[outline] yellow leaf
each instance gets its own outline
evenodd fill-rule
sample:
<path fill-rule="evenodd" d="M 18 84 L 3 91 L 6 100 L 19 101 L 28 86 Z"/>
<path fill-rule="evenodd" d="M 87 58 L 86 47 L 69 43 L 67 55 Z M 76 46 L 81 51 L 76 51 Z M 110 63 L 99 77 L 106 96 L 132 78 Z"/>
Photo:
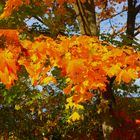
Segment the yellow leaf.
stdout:
<path fill-rule="evenodd" d="M 80 109 L 84 110 L 84 107 L 82 105 L 78 104 L 76 104 L 76 109 Z"/>
<path fill-rule="evenodd" d="M 67 83 L 71 81 L 70 77 L 69 79 L 68 77 L 66 80 Z"/>
<path fill-rule="evenodd" d="M 135 70 L 134 69 L 130 69 L 127 71 L 128 70 L 123 70 L 117 75 L 116 80 L 120 85 L 121 80 L 122 81 L 123 81 L 127 83 L 129 83 L 133 78 L 133 80 L 137 78 L 138 78 L 138 76 Z"/>
<path fill-rule="evenodd" d="M 84 86 L 89 86 L 89 81 L 87 80 L 86 79 L 83 83 Z"/>
<path fill-rule="evenodd" d="M 37 55 L 35 54 L 34 53 L 31 57 L 32 61 L 35 63 L 38 59 Z"/>
<path fill-rule="evenodd" d="M 112 56 L 112 52 L 110 51 L 108 52 L 104 54 L 103 53 L 102 60 L 102 61 L 106 61 L 107 60 Z"/>
<path fill-rule="evenodd" d="M 80 114 L 79 116 L 78 112 L 74 112 L 69 118 L 69 120 L 76 121 L 76 120 L 80 120 Z"/>
<path fill-rule="evenodd" d="M 74 105 L 72 102 L 69 102 L 69 103 L 65 105 L 66 109 L 72 108 Z"/>
<path fill-rule="evenodd" d="M 51 82 L 55 82 L 55 78 L 50 76 L 45 78 L 40 82 L 44 84 L 49 84 Z"/>
<path fill-rule="evenodd" d="M 120 66 L 121 68 L 121 64 L 117 63 L 119 64 L 114 65 L 113 64 L 111 68 L 105 68 L 105 70 L 107 73 L 109 77 L 111 77 L 118 74 L 121 69 Z"/>
<path fill-rule="evenodd" d="M 82 68 L 84 64 L 83 65 L 83 60 L 81 59 L 77 59 L 69 61 L 67 68 L 67 73 L 71 73 L 78 69 L 80 73 L 81 66 Z"/>
<path fill-rule="evenodd" d="M 65 105 L 66 109 L 70 109 L 71 108 L 76 109 L 80 109 L 84 110 L 84 107 L 82 105 L 78 104 L 77 105 L 74 101 L 73 103 L 73 96 L 70 97 L 66 99 L 68 100 L 65 101 L 69 102 Z"/>
<path fill-rule="evenodd" d="M 66 99 L 68 100 L 65 101 L 69 102 L 65 105 L 66 109 L 72 108 L 74 105 L 73 101 L 72 100 L 73 96 Z"/>
<path fill-rule="evenodd" d="M 70 97 L 65 100 L 68 102 L 72 102 L 72 100 L 73 96 Z"/>
<path fill-rule="evenodd" d="M 65 58 L 69 60 L 71 60 L 71 54 L 72 53 L 68 52 L 65 54 Z"/>
<path fill-rule="evenodd" d="M 15 106 L 15 110 L 20 110 L 21 108 L 21 106 L 17 104 Z"/>
<path fill-rule="evenodd" d="M 136 72 L 137 71 L 133 69 L 129 69 L 128 71 L 128 75 L 133 79 L 139 78 L 138 77 L 138 76 Z"/>

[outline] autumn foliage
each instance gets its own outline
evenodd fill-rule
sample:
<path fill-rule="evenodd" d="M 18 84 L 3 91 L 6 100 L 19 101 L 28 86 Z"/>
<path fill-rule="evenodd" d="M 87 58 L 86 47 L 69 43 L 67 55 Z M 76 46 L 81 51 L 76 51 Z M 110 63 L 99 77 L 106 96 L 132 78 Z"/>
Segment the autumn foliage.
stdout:
<path fill-rule="evenodd" d="M 84 120 L 84 115 L 80 112 L 85 112 L 85 103 L 91 103 L 92 99 L 98 99 L 95 101 L 96 107 L 96 112 L 99 116 L 101 114 L 108 115 L 108 121 L 110 116 L 119 122 L 113 124 L 113 130 L 110 134 L 110 139 L 128 139 L 135 140 L 140 132 L 140 122 L 139 118 L 130 117 L 127 113 L 126 109 L 122 109 L 116 107 L 120 101 L 113 100 L 111 96 L 117 99 L 114 93 L 116 87 L 123 84 L 128 85 L 140 77 L 140 52 L 126 45 L 119 47 L 114 46 L 102 40 L 95 36 L 77 35 L 71 37 L 63 35 L 56 34 L 57 36 L 52 37 L 42 34 L 32 38 L 22 38 L 22 31 L 26 30 L 30 32 L 32 29 L 25 27 L 21 27 L 15 26 L 19 29 L 0 29 L 0 83 L 6 87 L 6 91 L 3 95 L 7 94 L 13 86 L 18 80 L 23 81 L 19 78 L 19 74 L 24 69 L 28 75 L 28 80 L 31 81 L 32 87 L 35 87 L 41 85 L 42 87 L 50 84 L 57 85 L 58 83 L 58 77 L 63 77 L 64 86 L 61 91 L 65 97 L 65 105 L 63 105 L 65 114 L 68 114 L 66 123 L 70 125 L 78 120 Z M 58 14 L 65 14 L 70 5 L 74 5 L 78 2 L 81 4 L 88 2 L 85 0 L 40 0 L 42 1 L 34 0 L 7 0 L 5 3 L 5 7 L 2 14 L 0 15 L 0 19 L 5 20 L 13 14 L 13 11 L 18 11 L 22 6 L 25 8 L 32 6 L 39 7 L 43 6 L 43 14 L 47 14 L 53 12 L 52 7 L 54 7 L 54 18 Z M 107 0 L 95 0 L 94 3 L 99 10 L 98 17 L 99 22 L 106 19 L 111 18 L 116 11 L 115 6 L 119 3 L 126 2 L 126 0 L 122 0 L 108 1 L 113 6 L 107 7 Z M 39 115 L 41 122 L 43 115 L 47 112 L 41 110 L 41 106 L 37 111 L 37 118 Z M 25 106 L 16 103 L 14 110 L 18 111 Z M 52 71 L 59 68 L 59 76 L 55 76 Z M 58 118 L 55 119 L 51 127 L 55 127 L 57 119 L 62 117 L 56 113 Z M 33 114 L 35 107 L 28 108 Z M 40 97 L 45 98 L 44 91 L 42 91 Z M 118 31 L 122 32 L 126 29 L 124 27 Z M 26 18 L 30 18 L 28 11 Z M 123 9 L 124 11 L 128 8 L 124 6 Z M 37 17 L 40 22 L 41 17 Z M 37 100 L 35 96 L 33 100 Z M 37 102 L 35 102 L 35 106 L 37 106 Z M 28 101 L 31 102 L 34 104 L 34 101 Z M 67 2 L 68 7 L 65 6 Z M 43 108 L 45 103 L 43 101 Z M 105 121 L 106 117 L 102 122 Z"/>
<path fill-rule="evenodd" d="M 116 48 L 104 42 L 99 41 L 96 37 L 80 36 L 79 37 L 73 36 L 72 38 L 59 35 L 57 39 L 53 39 L 49 37 L 43 36 L 38 37 L 33 39 L 35 41 L 25 40 L 19 40 L 17 31 L 13 30 L 1 30 L 1 38 L 3 37 L 6 39 L 4 47 L 0 49 L 2 59 L 0 67 L 0 73 L 1 81 L 8 87 L 14 84 L 14 80 L 17 80 L 17 72 L 21 66 L 24 66 L 29 74 L 33 85 L 47 84 L 51 81 L 56 82 L 55 78 L 51 75 L 46 75 L 56 66 L 61 69 L 61 74 L 66 77 L 66 81 L 68 85 L 64 90 L 65 94 L 68 94 L 74 91 L 74 95 L 73 99 L 77 102 L 88 100 L 94 96 L 90 91 L 95 90 L 106 91 L 106 84 L 111 81 L 107 79 L 114 77 L 116 84 L 120 84 L 122 82 L 128 83 L 133 80 L 139 77 L 140 65 L 140 53 L 133 50 L 133 49 L 126 47 L 120 48 Z"/>

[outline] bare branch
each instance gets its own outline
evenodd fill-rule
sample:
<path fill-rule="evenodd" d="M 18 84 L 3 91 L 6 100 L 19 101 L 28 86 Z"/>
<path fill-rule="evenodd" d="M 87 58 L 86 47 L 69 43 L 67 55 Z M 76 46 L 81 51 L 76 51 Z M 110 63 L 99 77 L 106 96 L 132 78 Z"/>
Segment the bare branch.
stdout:
<path fill-rule="evenodd" d="M 105 18 L 107 19 L 101 19 L 100 22 L 102 22 L 111 18 L 115 18 L 113 17 L 120 15 L 122 13 L 128 11 L 126 10 L 127 9 L 123 10 L 120 12 L 110 16 L 110 17 Z"/>
<path fill-rule="evenodd" d="M 133 35 L 136 36 L 140 33 L 140 31 L 139 30 Z"/>
<path fill-rule="evenodd" d="M 140 29 L 140 24 L 139 26 L 134 29 L 136 30 Z"/>
<path fill-rule="evenodd" d="M 134 0 L 133 4 L 134 6 L 135 7 L 137 3 L 137 0 Z"/>
<path fill-rule="evenodd" d="M 113 31 L 113 34 L 116 34 L 116 32 L 113 25 L 112 26 L 111 19 L 109 19 L 109 22 L 111 27 Z"/>
<path fill-rule="evenodd" d="M 134 29 L 137 30 L 134 34 L 134 36 L 137 36 L 140 32 L 140 24 L 139 26 Z"/>
<path fill-rule="evenodd" d="M 136 14 L 138 14 L 140 11 L 140 3 L 135 9 Z"/>
<path fill-rule="evenodd" d="M 33 16 L 34 18 L 40 22 L 47 27 L 47 26 L 40 17 L 36 16 Z"/>

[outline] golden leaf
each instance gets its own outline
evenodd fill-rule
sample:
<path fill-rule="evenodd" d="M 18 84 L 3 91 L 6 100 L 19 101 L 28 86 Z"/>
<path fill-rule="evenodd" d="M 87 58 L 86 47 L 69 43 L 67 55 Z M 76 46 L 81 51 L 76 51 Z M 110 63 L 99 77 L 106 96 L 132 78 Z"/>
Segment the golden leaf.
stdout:
<path fill-rule="evenodd" d="M 68 120 L 77 121 L 75 120 L 80 120 L 80 114 L 79 116 L 78 112 L 74 112 L 69 118 Z"/>

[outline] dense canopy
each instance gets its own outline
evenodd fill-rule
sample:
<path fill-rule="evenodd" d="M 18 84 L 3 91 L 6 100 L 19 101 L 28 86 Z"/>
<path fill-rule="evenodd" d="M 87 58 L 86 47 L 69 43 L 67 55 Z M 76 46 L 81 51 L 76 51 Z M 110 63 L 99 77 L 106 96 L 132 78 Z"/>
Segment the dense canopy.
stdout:
<path fill-rule="evenodd" d="M 44 140 L 61 139 L 99 139 L 112 140 L 116 139 L 124 140 L 124 135 L 127 140 L 135 140 L 139 139 L 140 127 L 140 116 L 139 112 L 140 108 L 137 98 L 129 98 L 133 94 L 135 95 L 140 93 L 139 86 L 137 83 L 140 77 L 140 61 L 139 40 L 135 38 L 140 34 L 138 19 L 140 10 L 140 1 L 138 0 L 84 0 L 28 0 L 1 0 L 0 5 L 0 97 L 0 124 L 3 124 L 0 128 L 0 139 L 40 139 Z M 109 31 L 103 32 L 101 25 L 106 20 L 110 25 Z M 117 21 L 120 17 L 125 17 L 125 12 L 127 12 L 127 18 L 123 21 L 123 25 Z M 117 20 L 113 21 L 118 15 L 120 16 Z M 103 24 L 104 28 L 108 25 Z"/>

